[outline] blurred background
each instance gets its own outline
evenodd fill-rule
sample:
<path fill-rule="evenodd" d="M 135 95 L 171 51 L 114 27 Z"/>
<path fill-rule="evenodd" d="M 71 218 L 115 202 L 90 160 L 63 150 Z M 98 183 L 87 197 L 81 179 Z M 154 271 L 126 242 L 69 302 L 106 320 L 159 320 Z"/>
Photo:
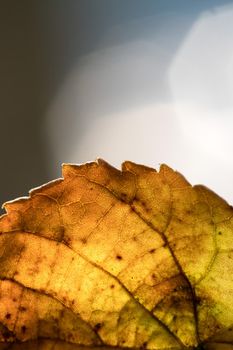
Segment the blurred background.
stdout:
<path fill-rule="evenodd" d="M 81 163 L 101 157 L 117 167 L 126 159 L 158 168 L 160 163 L 166 163 L 184 174 L 192 184 L 200 183 L 205 184 L 233 204 L 233 136 L 233 0 L 19 0 L 1 0 L 0 5 L 0 93 L 1 145 L 0 203 L 27 194 L 29 189 L 61 176 L 61 162 Z"/>

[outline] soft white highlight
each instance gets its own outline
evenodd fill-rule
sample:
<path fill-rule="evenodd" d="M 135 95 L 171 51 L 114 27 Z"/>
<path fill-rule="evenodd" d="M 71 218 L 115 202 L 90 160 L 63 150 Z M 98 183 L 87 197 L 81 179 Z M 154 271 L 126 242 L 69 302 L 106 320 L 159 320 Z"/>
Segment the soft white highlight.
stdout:
<path fill-rule="evenodd" d="M 193 183 L 203 183 L 233 203 L 233 192 L 231 184 L 233 176 L 233 158 L 231 153 L 233 149 L 233 47 L 232 43 L 233 31 L 233 6 L 221 7 L 213 12 L 204 13 L 187 32 L 176 51 L 171 52 L 174 38 L 168 20 L 160 31 L 156 30 L 153 36 L 153 19 L 149 19 L 150 29 L 141 33 L 139 39 L 103 49 L 82 58 L 69 75 L 58 93 L 49 110 L 46 128 L 49 133 L 49 144 L 58 170 L 58 163 L 67 162 L 80 163 L 100 157 L 117 166 L 125 159 L 158 167 L 159 163 L 165 162 L 183 173 Z M 174 28 L 181 28 L 187 25 L 188 18 L 172 17 Z M 147 19 L 143 21 L 146 28 Z"/>

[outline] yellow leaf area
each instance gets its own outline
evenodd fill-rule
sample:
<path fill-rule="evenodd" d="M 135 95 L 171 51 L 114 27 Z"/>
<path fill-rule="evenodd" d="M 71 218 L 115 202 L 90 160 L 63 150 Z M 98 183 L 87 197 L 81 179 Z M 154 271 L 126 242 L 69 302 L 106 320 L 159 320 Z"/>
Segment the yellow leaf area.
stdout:
<path fill-rule="evenodd" d="M 233 230 L 233 209 L 225 201 L 203 186 L 191 186 L 182 175 L 165 165 L 161 166 L 159 172 L 151 168 L 129 162 L 123 163 L 121 172 L 102 160 L 77 166 L 68 164 L 63 165 L 63 178 L 31 191 L 29 198 L 22 198 L 5 204 L 6 214 L 0 218 L 0 342 L 0 349 L 36 349 L 40 350 L 68 349 L 110 349 L 114 347 L 168 350 L 194 349 L 221 350 L 233 349 Z"/>

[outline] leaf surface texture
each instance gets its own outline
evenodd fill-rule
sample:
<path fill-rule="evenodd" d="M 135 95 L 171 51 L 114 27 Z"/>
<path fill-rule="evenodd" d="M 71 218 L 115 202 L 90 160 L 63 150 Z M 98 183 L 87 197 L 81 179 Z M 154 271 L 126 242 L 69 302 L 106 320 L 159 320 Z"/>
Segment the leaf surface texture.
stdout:
<path fill-rule="evenodd" d="M 233 219 L 233 209 L 226 202 L 204 186 L 191 186 L 183 176 L 165 165 L 161 166 L 159 172 L 151 168 L 129 162 L 123 163 L 121 172 L 102 160 L 77 166 L 68 164 L 63 165 L 63 178 L 31 191 L 29 197 L 5 203 L 6 214 L 0 218 L 0 342 L 0 349 L 53 349 L 110 348 L 114 347 L 165 350 L 197 349 L 218 350 L 233 349 Z"/>

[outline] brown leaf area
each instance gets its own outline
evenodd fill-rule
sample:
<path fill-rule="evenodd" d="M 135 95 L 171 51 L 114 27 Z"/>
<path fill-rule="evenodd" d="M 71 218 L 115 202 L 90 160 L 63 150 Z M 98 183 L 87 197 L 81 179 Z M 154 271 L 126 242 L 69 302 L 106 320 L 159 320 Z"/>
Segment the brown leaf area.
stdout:
<path fill-rule="evenodd" d="M 223 200 L 204 186 L 191 186 L 183 176 L 165 165 L 161 166 L 159 172 L 151 168 L 129 162 L 123 163 L 121 172 L 102 160 L 77 166 L 68 164 L 63 165 L 63 178 L 31 191 L 29 197 L 5 203 L 6 214 L 0 218 L 0 349 L 20 349 L 57 350 L 129 348 L 164 350 L 198 349 L 215 350 L 233 350 L 233 259 L 233 209 Z"/>

